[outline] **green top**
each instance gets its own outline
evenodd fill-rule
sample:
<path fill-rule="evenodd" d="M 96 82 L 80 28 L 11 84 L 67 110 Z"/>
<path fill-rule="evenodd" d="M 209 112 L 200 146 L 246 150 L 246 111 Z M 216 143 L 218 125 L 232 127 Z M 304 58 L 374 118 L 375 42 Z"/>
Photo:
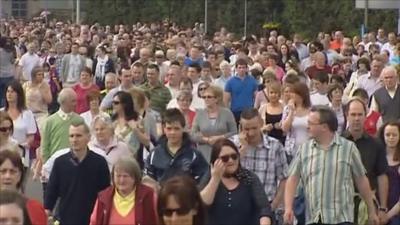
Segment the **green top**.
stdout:
<path fill-rule="evenodd" d="M 140 86 L 146 93 L 146 94 L 149 98 L 150 104 L 150 108 L 160 113 L 163 113 L 166 109 L 167 104 L 168 104 L 172 97 L 170 92 L 169 89 L 160 83 L 159 83 L 155 86 L 151 86 L 148 81 L 146 83 Z"/>
<path fill-rule="evenodd" d="M 82 117 L 75 113 L 71 113 L 65 120 L 60 116 L 60 110 L 47 118 L 43 132 L 41 138 L 41 146 L 44 163 L 57 151 L 66 148 L 70 147 L 69 140 L 69 126 L 74 122 L 84 121 Z"/>
<path fill-rule="evenodd" d="M 306 202 L 306 224 L 318 223 L 329 224 L 337 224 L 347 222 L 354 222 L 354 187 L 353 178 L 365 176 L 366 172 L 362 163 L 360 155 L 358 150 L 354 143 L 336 134 L 328 150 L 323 150 L 315 140 L 310 140 L 301 145 L 298 153 L 291 164 L 289 170 L 289 176 L 295 176 L 300 177 L 304 190 Z"/>

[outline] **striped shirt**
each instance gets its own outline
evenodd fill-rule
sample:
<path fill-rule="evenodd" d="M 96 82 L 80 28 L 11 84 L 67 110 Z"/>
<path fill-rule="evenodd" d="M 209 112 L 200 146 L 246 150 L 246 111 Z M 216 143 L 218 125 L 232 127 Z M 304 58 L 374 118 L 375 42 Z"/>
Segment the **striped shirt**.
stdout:
<path fill-rule="evenodd" d="M 287 174 L 288 168 L 286 156 L 284 148 L 280 141 L 272 137 L 270 137 L 266 134 L 263 134 L 263 138 L 261 143 L 255 147 L 249 147 L 249 149 L 243 157 L 241 157 L 241 163 L 243 167 L 251 171 L 256 174 L 261 181 L 263 185 L 269 201 L 272 201 L 275 197 L 278 187 L 278 183 L 282 180 L 287 178 Z M 240 146 L 239 135 L 236 135 L 231 138 L 236 146 Z"/>
<path fill-rule="evenodd" d="M 354 143 L 336 134 L 328 150 L 323 150 L 314 139 L 308 141 L 300 146 L 299 150 L 289 169 L 289 176 L 295 176 L 299 177 L 304 188 L 306 203 L 306 224 L 318 223 L 329 224 L 335 224 L 354 221 L 354 204 L 353 200 L 354 194 L 354 187 L 353 178 L 363 176 L 367 174 L 360 157 L 359 152 Z"/>

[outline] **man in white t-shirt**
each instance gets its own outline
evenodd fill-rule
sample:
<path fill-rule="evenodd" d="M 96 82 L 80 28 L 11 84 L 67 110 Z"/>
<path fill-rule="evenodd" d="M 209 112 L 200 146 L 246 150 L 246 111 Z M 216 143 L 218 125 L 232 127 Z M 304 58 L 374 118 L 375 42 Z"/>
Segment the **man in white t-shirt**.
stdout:
<path fill-rule="evenodd" d="M 312 105 L 327 105 L 330 103 L 328 98 L 327 96 L 328 88 L 328 84 L 329 78 L 328 74 L 324 73 L 320 72 L 322 73 L 317 73 L 312 80 L 313 81 L 313 85 L 315 90 L 310 94 L 310 98 Z"/>
<path fill-rule="evenodd" d="M 19 77 L 22 82 L 29 81 L 31 80 L 31 73 L 32 69 L 36 66 L 40 66 L 40 57 L 35 53 L 35 49 L 36 47 L 34 43 L 29 43 L 27 47 L 27 52 L 23 55 L 19 61 L 18 66 L 19 70 Z"/>

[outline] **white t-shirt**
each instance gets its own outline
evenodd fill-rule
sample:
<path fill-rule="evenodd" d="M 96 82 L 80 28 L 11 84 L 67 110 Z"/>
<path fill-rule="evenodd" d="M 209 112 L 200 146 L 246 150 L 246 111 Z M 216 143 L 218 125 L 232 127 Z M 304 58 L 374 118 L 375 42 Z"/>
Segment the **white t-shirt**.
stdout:
<path fill-rule="evenodd" d="M 28 52 L 24 54 L 19 61 L 18 65 L 22 67 L 22 75 L 23 80 L 31 81 L 31 73 L 32 69 L 36 66 L 40 66 L 40 61 L 41 61 L 40 57 L 36 54 L 29 54 L 29 52 Z"/>
<path fill-rule="evenodd" d="M 17 119 L 13 121 L 13 134 L 12 136 L 19 144 L 24 145 L 26 144 L 28 134 L 35 134 L 37 130 L 37 129 L 34 116 L 31 110 L 24 110 L 19 116 Z"/>
<path fill-rule="evenodd" d="M 315 92 L 310 95 L 311 104 L 314 105 L 329 105 L 330 102 L 326 94 L 321 94 L 317 92 Z"/>

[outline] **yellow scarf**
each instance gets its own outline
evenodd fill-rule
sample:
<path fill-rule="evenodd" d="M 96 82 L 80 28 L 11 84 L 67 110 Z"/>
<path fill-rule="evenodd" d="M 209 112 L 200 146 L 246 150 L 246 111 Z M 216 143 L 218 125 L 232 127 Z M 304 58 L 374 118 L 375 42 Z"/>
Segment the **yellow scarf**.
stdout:
<path fill-rule="evenodd" d="M 113 200 L 116 211 L 122 216 L 124 217 L 127 216 L 134 207 L 135 205 L 135 190 L 133 190 L 128 196 L 124 197 L 119 194 L 116 190 L 114 196 Z"/>

